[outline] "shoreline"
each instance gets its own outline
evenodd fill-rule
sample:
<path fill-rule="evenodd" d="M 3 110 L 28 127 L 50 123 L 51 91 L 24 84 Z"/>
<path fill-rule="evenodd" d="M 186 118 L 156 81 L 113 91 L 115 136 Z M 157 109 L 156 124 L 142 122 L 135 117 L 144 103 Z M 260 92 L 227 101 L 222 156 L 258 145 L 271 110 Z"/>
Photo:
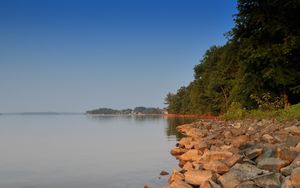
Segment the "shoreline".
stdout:
<path fill-rule="evenodd" d="M 182 138 L 170 152 L 178 161 L 180 170 L 174 169 L 169 178 L 169 184 L 163 188 L 191 188 L 197 186 L 203 188 L 227 188 L 266 187 L 285 188 L 300 187 L 300 120 L 293 120 L 279 121 L 274 119 L 266 120 L 267 119 L 259 120 L 251 119 L 231 121 L 226 121 L 215 119 L 207 119 L 196 122 L 179 126 L 176 129 L 187 137 Z"/>
<path fill-rule="evenodd" d="M 220 115 L 216 115 L 206 114 L 161 114 L 165 117 L 174 117 L 187 118 L 191 118 L 206 119 L 219 119 L 224 116 Z"/>

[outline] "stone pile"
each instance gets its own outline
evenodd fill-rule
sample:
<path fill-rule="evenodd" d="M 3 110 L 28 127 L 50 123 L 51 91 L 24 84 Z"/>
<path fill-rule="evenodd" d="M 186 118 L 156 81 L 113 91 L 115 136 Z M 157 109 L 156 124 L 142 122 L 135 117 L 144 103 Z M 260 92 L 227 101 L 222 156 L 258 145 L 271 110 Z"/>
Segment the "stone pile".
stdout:
<path fill-rule="evenodd" d="M 300 121 L 294 120 L 280 122 L 276 120 L 254 120 L 232 121 L 210 120 L 203 120 L 198 122 L 177 127 L 177 130 L 186 136 L 179 141 L 174 149 L 170 153 L 178 159 L 181 170 L 174 170 L 169 179 L 169 184 L 164 188 L 192 188 L 196 187 L 205 188 L 280 188 L 300 188 Z"/>

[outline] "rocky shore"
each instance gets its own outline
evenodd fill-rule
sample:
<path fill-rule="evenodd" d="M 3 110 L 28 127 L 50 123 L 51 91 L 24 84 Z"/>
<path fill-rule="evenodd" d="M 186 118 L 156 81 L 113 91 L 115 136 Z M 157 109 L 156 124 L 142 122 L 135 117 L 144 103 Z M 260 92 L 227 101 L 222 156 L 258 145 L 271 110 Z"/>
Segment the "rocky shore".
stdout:
<path fill-rule="evenodd" d="M 169 184 L 164 188 L 192 188 L 196 187 L 205 188 L 260 188 L 264 187 L 269 188 L 285 188 L 300 187 L 300 121 L 294 120 L 280 122 L 276 120 L 254 120 L 232 121 L 210 120 L 204 120 L 197 122 L 177 127 L 177 130 L 186 136 L 177 143 L 176 147 L 171 150 L 171 154 L 176 157 L 179 161 L 180 170 L 173 170 L 169 178 Z"/>

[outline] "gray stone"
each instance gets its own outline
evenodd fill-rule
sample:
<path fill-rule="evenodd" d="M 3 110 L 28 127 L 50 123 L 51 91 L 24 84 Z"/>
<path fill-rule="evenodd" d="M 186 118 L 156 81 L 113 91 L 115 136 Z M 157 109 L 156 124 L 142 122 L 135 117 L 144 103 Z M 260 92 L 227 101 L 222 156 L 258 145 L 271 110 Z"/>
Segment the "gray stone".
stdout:
<path fill-rule="evenodd" d="M 280 182 L 281 177 L 280 173 L 268 173 L 270 174 L 266 174 L 256 177 L 253 179 L 257 186 L 258 185 L 259 187 L 272 188 L 280 188 L 281 186 L 281 180 Z"/>
<path fill-rule="evenodd" d="M 274 158 L 265 158 L 267 159 L 260 160 L 257 165 L 258 168 L 266 170 L 273 172 L 279 172 L 281 168 L 282 168 L 288 165 L 289 163 L 288 161 L 284 161 L 280 159 Z"/>
<path fill-rule="evenodd" d="M 255 166 L 250 164 L 245 163 L 241 164 L 237 163 L 230 169 L 230 171 L 224 174 L 218 178 L 218 179 L 223 187 L 224 188 L 234 188 L 240 184 L 241 182 L 246 181 L 255 177 L 256 177 L 264 172 L 263 171 Z"/>
<path fill-rule="evenodd" d="M 235 188 L 260 188 L 254 183 L 256 182 L 250 181 L 246 181 L 242 183 Z"/>
<path fill-rule="evenodd" d="M 287 137 L 286 144 L 289 146 L 295 147 L 300 141 L 300 137 L 298 136 L 294 136 L 290 135 Z"/>

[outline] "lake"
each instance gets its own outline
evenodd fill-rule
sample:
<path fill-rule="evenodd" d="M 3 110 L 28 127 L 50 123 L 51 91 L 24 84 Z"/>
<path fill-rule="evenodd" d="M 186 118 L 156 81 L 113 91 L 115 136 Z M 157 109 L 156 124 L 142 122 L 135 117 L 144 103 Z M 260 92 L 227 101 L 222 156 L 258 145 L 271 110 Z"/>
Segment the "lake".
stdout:
<path fill-rule="evenodd" d="M 82 114 L 80 115 L 0 115 L 0 187 L 7 188 L 117 188 L 139 188 L 143 187 L 145 183 L 151 187 L 161 187 L 167 183 L 167 177 L 160 177 L 159 172 L 163 170 L 171 171 L 179 163 L 169 153 L 170 149 L 175 145 L 177 138 L 181 136 L 176 132 L 175 128 L 178 124 L 189 123 L 192 119 L 166 118 L 158 116 L 87 116 Z"/>

